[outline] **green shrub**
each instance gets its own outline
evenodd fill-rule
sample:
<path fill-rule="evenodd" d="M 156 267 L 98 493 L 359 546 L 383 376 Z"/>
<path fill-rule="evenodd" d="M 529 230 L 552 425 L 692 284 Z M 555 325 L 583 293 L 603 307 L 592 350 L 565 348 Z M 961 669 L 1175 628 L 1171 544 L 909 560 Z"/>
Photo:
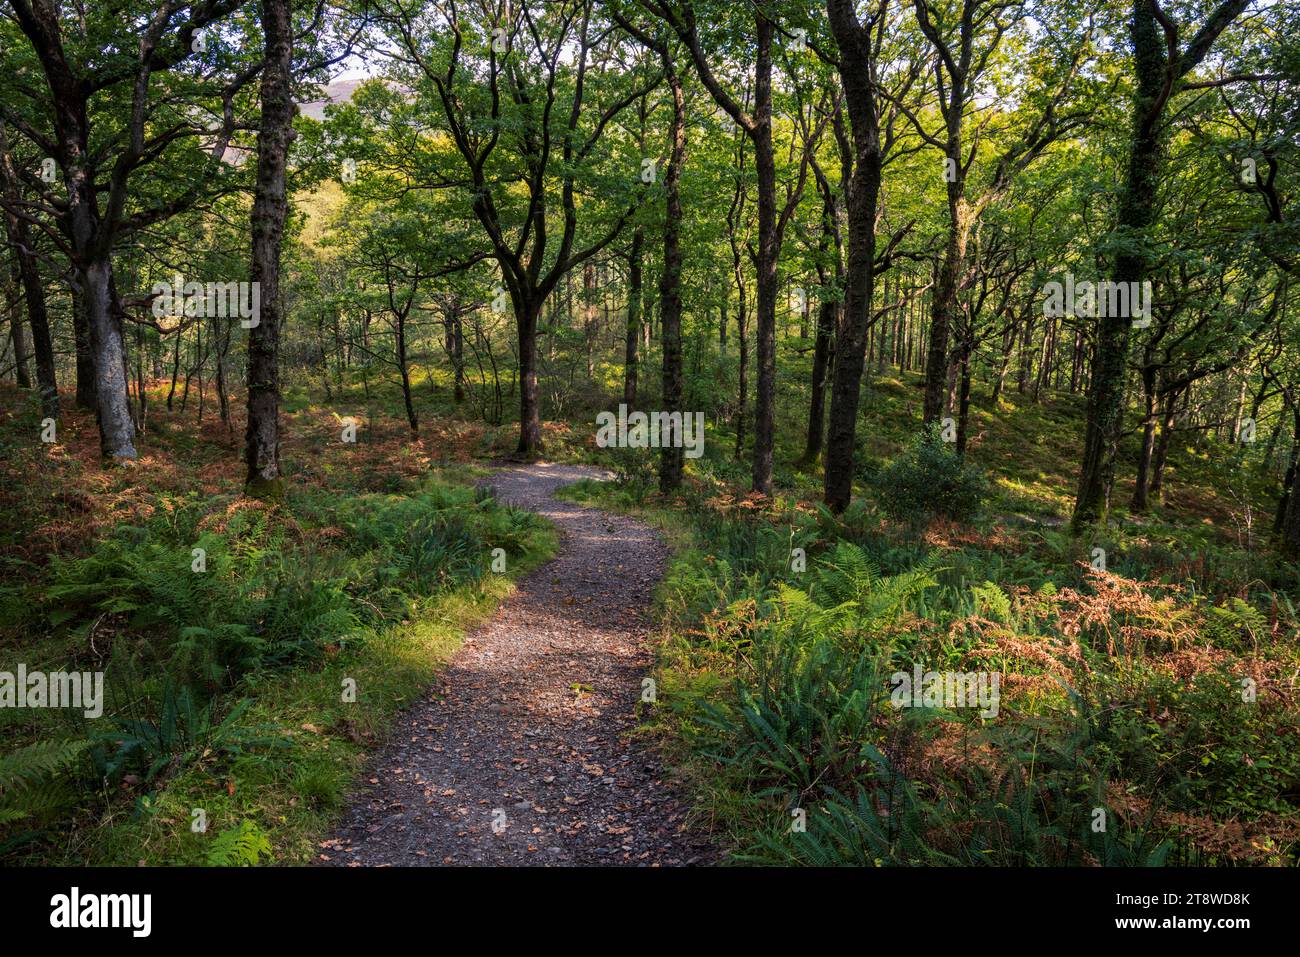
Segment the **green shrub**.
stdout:
<path fill-rule="evenodd" d="M 882 507 L 889 516 L 899 521 L 919 522 L 937 516 L 965 522 L 979 512 L 990 491 L 989 483 L 982 472 L 966 463 L 941 439 L 938 427 L 931 427 L 915 440 L 911 446 L 878 473 L 873 483 L 879 495 Z"/>
<path fill-rule="evenodd" d="M 1115 711 L 1115 726 L 1130 728 L 1129 739 L 1144 738 L 1155 752 L 1155 758 L 1166 777 L 1175 778 L 1182 806 L 1217 816 L 1249 820 L 1268 812 L 1295 816 L 1300 800 L 1300 718 L 1276 699 L 1261 691 L 1259 700 L 1243 700 L 1242 678 L 1224 666 L 1203 673 L 1186 683 L 1156 672 L 1144 676 L 1142 694 L 1152 705 Z"/>

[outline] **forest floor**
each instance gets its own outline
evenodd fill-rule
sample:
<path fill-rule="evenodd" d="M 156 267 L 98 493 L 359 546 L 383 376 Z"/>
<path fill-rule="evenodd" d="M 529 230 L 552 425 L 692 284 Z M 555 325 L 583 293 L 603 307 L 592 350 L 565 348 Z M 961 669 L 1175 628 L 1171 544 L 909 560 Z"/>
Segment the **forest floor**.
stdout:
<path fill-rule="evenodd" d="M 514 428 L 462 417 L 444 384 L 421 380 L 421 436 L 410 436 L 395 387 L 340 391 L 324 405 L 299 388 L 285 395 L 286 508 L 270 509 L 242 499 L 238 406 L 229 427 L 194 407 L 165 408 L 166 382 L 155 383 L 138 463 L 101 469 L 94 416 L 66 401 L 56 444 L 37 441 L 35 400 L 0 384 L 0 667 L 104 669 L 109 701 L 101 718 L 82 721 L 60 709 L 0 709 L 0 761 L 49 741 L 91 748 L 32 793 L 49 800 L 0 833 L 0 860 L 18 863 L 177 864 L 624 864 L 843 861 L 790 839 L 788 798 L 808 785 L 786 779 L 745 727 L 738 695 L 756 693 L 753 661 L 800 638 L 774 597 L 825 578 L 838 554 L 861 555 L 873 592 L 920 567 L 935 578 L 870 644 L 901 669 L 924 660 L 1006 672 L 1005 717 L 995 726 L 957 710 L 847 734 L 827 755 L 855 755 L 869 737 L 945 807 L 970 810 L 963 820 L 936 817 L 933 833 L 959 833 L 996 812 L 967 743 L 978 740 L 1017 761 L 1020 735 L 1048 727 L 1068 756 L 1071 709 L 1053 675 L 1115 702 L 1123 754 L 1156 752 L 1120 766 L 1109 784 L 1149 803 L 1116 805 L 1144 819 L 1153 799 L 1142 768 L 1170 769 L 1154 838 L 1177 831 L 1180 863 L 1292 859 L 1300 828 L 1296 815 L 1296 570 L 1266 547 L 1275 489 L 1248 463 L 1281 451 L 1268 443 L 1230 453 L 1202 436 L 1178 433 L 1170 451 L 1165 503 L 1138 520 L 1122 510 L 1101 538 L 1073 538 L 1066 527 L 1084 412 L 1077 396 L 976 398 L 969 454 L 994 485 L 984 511 L 969 523 L 889 521 L 879 472 L 907 449 L 919 428 L 919 377 L 879 376 L 866 395 L 854 507 L 840 518 L 819 510 L 821 472 L 794 467 L 801 435 L 796 399 L 784 403 L 773 500 L 749 495 L 750 462 L 718 424 L 677 497 L 659 496 L 652 456 L 594 447 L 589 408 L 544 425 L 550 464 L 488 471 L 515 444 Z M 798 717 L 807 700 L 850 716 L 835 694 L 855 658 L 837 653 L 825 661 L 834 680 L 805 696 L 797 673 L 776 672 L 771 706 Z M 1082 753 L 1038 784 L 1078 789 L 1096 762 Z M 873 779 L 856 761 L 830 783 L 850 797 Z M 1133 655 L 1109 654 L 1109 633 L 1139 634 Z M 1086 614 L 1089 659 L 1043 657 L 1073 649 Z M 1104 548 L 1114 581 L 1089 574 L 1092 548 Z M 1263 707 L 1246 707 L 1236 683 L 1255 679 Z M 195 543 L 207 548 L 208 574 L 194 575 Z M 339 440 L 345 417 L 360 424 L 357 443 Z M 509 552 L 507 573 L 486 566 L 501 545 Z M 794 546 L 806 549 L 807 574 L 791 569 Z M 656 705 L 641 700 L 646 678 L 657 681 Z M 618 472 L 618 482 L 584 481 L 604 468 Z M 194 811 L 206 811 L 208 831 L 193 830 Z M 474 489 L 491 474 L 495 500 Z M 820 763 L 823 745 L 799 749 Z"/>
<path fill-rule="evenodd" d="M 652 592 L 663 572 L 668 550 L 652 529 L 634 519 L 555 499 L 552 493 L 562 485 L 603 474 L 598 469 L 544 463 L 503 469 L 491 481 L 501 501 L 537 512 L 560 528 L 563 544 L 556 558 L 524 579 L 489 621 L 471 634 L 428 694 L 405 713 L 380 751 L 335 836 L 323 843 L 319 861 L 335 866 L 439 864 L 671 865 L 709 862 L 717 853 L 685 824 L 688 806 L 651 746 L 634 735 L 653 658 L 647 643 Z"/>

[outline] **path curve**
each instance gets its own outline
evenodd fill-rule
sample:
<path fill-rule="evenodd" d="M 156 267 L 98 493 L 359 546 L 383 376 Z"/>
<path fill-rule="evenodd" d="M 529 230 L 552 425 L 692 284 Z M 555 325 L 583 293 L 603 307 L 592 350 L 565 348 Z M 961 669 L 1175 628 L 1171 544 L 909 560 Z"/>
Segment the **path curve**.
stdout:
<path fill-rule="evenodd" d="M 670 783 L 654 749 L 628 736 L 652 658 L 646 644 L 651 593 L 663 570 L 668 550 L 652 529 L 635 520 L 552 498 L 559 486 L 608 475 L 591 467 L 540 463 L 499 470 L 491 479 L 499 500 L 537 512 L 557 525 L 563 538 L 557 557 L 521 581 L 488 622 L 471 632 L 427 696 L 404 712 L 375 759 L 334 837 L 322 845 L 319 862 L 330 865 L 679 865 L 711 862 L 714 856 L 701 836 L 683 828 L 687 802 Z"/>

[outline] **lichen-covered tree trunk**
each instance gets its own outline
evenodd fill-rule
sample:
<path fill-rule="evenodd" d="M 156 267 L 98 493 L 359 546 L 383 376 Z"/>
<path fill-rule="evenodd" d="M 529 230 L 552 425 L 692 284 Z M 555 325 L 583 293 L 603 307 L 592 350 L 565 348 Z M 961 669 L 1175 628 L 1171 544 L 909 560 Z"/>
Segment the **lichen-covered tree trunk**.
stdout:
<path fill-rule="evenodd" d="M 969 213 L 964 197 L 964 174 L 958 172 L 953 182 L 948 183 L 949 199 L 948 236 L 932 300 L 931 329 L 926 362 L 923 422 L 929 424 L 939 420 L 945 409 L 950 369 L 949 338 L 957 307 L 957 291 L 965 260 L 969 234 Z M 960 139 L 956 139 L 956 151 L 960 154 Z"/>
<path fill-rule="evenodd" d="M 64 53 L 57 7 L 51 4 L 15 5 L 15 19 L 38 55 L 50 92 L 51 117 L 67 201 L 60 225 L 68 238 L 74 270 L 73 282 L 84 311 L 84 342 L 88 359 L 94 363 L 94 403 L 98 416 L 102 455 L 106 462 L 135 459 L 135 435 L 126 388 L 125 349 L 120 327 L 113 313 L 112 280 L 112 236 L 100 213 L 98 188 L 93 178 L 95 159 L 90 152 L 89 85 L 76 75 Z M 79 381 L 78 400 L 89 400 L 89 371 L 78 361 L 79 380 L 86 373 L 86 387 Z"/>
<path fill-rule="evenodd" d="M 113 311 L 111 252 L 103 235 L 97 197 L 86 166 L 88 133 L 84 105 L 73 102 L 60 105 L 61 118 L 58 123 L 64 157 L 64 174 L 68 197 L 68 212 L 81 305 L 83 309 L 88 349 L 94 372 L 94 398 L 101 441 L 101 453 L 106 462 L 136 459 L 135 430 L 128 401 L 124 342 Z"/>
<path fill-rule="evenodd" d="M 280 261 L 283 232 L 288 209 L 286 180 L 287 156 L 294 135 L 292 123 L 296 108 L 292 98 L 290 73 L 292 57 L 292 21 L 290 0 L 262 0 L 262 24 L 265 35 L 265 58 L 261 94 L 262 113 L 258 136 L 258 165 L 252 216 L 252 257 L 250 277 L 260 288 L 260 315 L 249 331 L 248 358 L 248 407 L 245 456 L 247 470 L 245 492 L 252 497 L 275 499 L 283 497 L 284 490 L 279 458 L 279 344 L 282 309 L 280 290 Z"/>
<path fill-rule="evenodd" d="M 83 289 L 92 356 L 94 361 L 96 402 L 102 455 L 106 462 L 133 460 L 137 457 L 134 445 L 135 429 L 128 401 L 125 350 L 121 330 L 112 312 L 111 265 L 107 256 L 94 255 L 79 271 Z"/>

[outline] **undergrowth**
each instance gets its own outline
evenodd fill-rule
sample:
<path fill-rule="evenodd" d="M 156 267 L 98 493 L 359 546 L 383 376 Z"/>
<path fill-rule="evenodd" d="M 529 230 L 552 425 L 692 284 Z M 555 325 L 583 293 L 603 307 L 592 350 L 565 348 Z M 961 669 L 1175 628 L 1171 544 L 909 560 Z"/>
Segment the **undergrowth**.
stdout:
<path fill-rule="evenodd" d="M 698 802 L 697 813 L 725 830 L 737 862 L 827 865 L 1029 865 L 1296 864 L 1300 840 L 1300 715 L 1295 693 L 1297 615 L 1288 598 L 1260 584 L 1216 597 L 1191 575 L 1180 581 L 1132 576 L 1121 538 L 1112 546 L 1119 567 L 1105 572 L 1087 562 L 1090 543 L 1071 542 L 1064 531 L 1017 543 L 985 545 L 975 530 L 945 523 L 910 529 L 886 524 L 859 502 L 842 516 L 780 499 L 756 507 L 706 481 L 691 483 L 685 506 L 670 506 L 650 491 L 586 482 L 568 495 L 638 512 L 667 529 L 677 551 L 658 595 L 666 633 L 660 649 L 657 706 L 650 719 L 675 757 Z M 932 707 L 895 707 L 890 690 L 916 666 L 942 673 L 998 675 L 1001 691 L 995 716 L 943 700 Z"/>
<path fill-rule="evenodd" d="M 0 644 L 5 670 L 102 672 L 102 716 L 64 709 L 0 710 L 8 753 L 0 759 L 0 855 L 10 862 L 247 864 L 305 861 L 338 808 L 364 756 L 398 710 L 426 687 L 469 623 L 486 614 L 516 574 L 537 563 L 554 545 L 542 519 L 498 503 L 473 487 L 427 479 L 403 495 L 303 489 L 282 510 L 235 498 L 170 500 L 143 522 L 119 525 L 80 554 L 51 558 L 40 581 L 7 586 L 5 606 L 19 611 Z M 493 573 L 493 557 L 504 557 L 508 574 Z"/>

